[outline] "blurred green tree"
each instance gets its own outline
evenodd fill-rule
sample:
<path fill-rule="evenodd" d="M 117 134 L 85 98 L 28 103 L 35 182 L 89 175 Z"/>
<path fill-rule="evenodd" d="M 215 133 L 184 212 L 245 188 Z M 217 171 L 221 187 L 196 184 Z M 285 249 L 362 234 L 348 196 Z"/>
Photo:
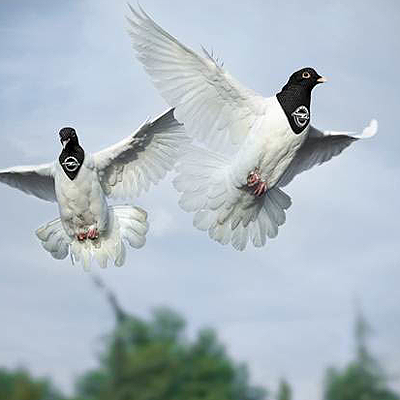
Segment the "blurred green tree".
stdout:
<path fill-rule="evenodd" d="M 37 379 L 32 377 L 26 369 L 19 368 L 15 370 L 8 370 L 4 368 L 0 368 L 0 400 L 64 400 L 64 397 L 57 391 L 53 387 L 47 379 Z"/>
<path fill-rule="evenodd" d="M 356 351 L 356 356 L 354 361 L 350 362 L 348 366 L 341 370 L 332 367 L 327 369 L 324 385 L 324 400 L 400 400 L 400 397 L 389 388 L 387 376 L 377 360 L 370 354 L 367 344 L 367 338 L 371 331 L 369 326 L 362 313 L 359 310 L 356 320 L 355 329 Z"/>
<path fill-rule="evenodd" d="M 277 397 L 277 400 L 291 400 L 292 398 L 292 391 L 290 386 L 286 379 L 285 380 L 284 378 L 280 380 Z"/>
<path fill-rule="evenodd" d="M 24 369 L 9 370 L 0 368 L 0 400 L 255 400 L 264 400 L 268 396 L 265 389 L 250 384 L 249 374 L 246 365 L 234 363 L 212 329 L 201 329 L 193 340 L 188 340 L 185 334 L 186 322 L 180 315 L 167 308 L 156 308 L 149 320 L 142 319 L 127 313 L 122 309 L 113 293 L 106 288 L 100 280 L 95 281 L 105 292 L 116 318 L 116 327 L 106 339 L 104 350 L 97 368 L 84 374 L 78 381 L 76 387 L 78 397 L 68 398 L 55 389 L 49 380 L 34 378 Z M 356 352 L 355 359 L 344 369 L 331 368 L 327 370 L 324 385 L 324 400 L 400 400 L 400 396 L 389 389 L 387 376 L 378 362 L 371 354 L 367 345 L 367 341 L 370 329 L 362 313 L 358 312 L 355 326 Z M 275 400 L 292 400 L 292 391 L 290 385 L 285 379 L 281 379 Z"/>
<path fill-rule="evenodd" d="M 166 308 L 155 309 L 149 322 L 128 314 L 120 307 L 114 294 L 105 288 L 102 282 L 97 279 L 96 284 L 105 290 L 117 320 L 116 328 L 108 338 L 105 351 L 100 358 L 100 367 L 85 374 L 77 383 L 77 393 L 87 400 L 237 400 L 262 400 L 266 398 L 266 390 L 249 384 L 249 375 L 245 365 L 237 365 L 230 359 L 213 330 L 209 329 L 202 329 L 193 341 L 186 340 L 185 331 L 185 321 L 178 313 Z"/>

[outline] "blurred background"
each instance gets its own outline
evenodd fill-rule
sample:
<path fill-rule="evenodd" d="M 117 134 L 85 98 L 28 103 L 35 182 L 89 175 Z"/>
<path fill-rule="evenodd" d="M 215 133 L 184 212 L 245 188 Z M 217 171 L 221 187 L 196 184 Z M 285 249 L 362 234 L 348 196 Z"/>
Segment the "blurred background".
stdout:
<path fill-rule="evenodd" d="M 33 232 L 39 226 L 58 217 L 57 207 L 2 185 L 0 200 L 0 253 L 2 257 L 0 291 L 0 400 L 46 399 L 251 400 L 271 399 L 380 400 L 400 398 L 400 279 L 398 235 L 399 164 L 397 150 L 400 143 L 397 129 L 400 6 L 397 1 L 243 1 L 168 1 L 143 0 L 140 4 L 168 31 L 196 51 L 203 45 L 224 61 L 225 68 L 247 86 L 269 97 L 279 91 L 294 70 L 310 65 L 330 80 L 313 91 L 312 122 L 318 129 L 361 130 L 373 116 L 380 123 L 377 137 L 354 145 L 337 158 L 300 176 L 285 190 L 294 200 L 278 236 L 261 249 L 250 248 L 240 253 L 216 243 L 192 227 L 192 216 L 180 210 L 170 181 L 173 175 L 134 202 L 149 212 L 150 229 L 144 249 L 128 251 L 126 267 L 100 270 L 95 264 L 92 269 L 100 278 L 94 286 L 93 275 L 71 265 L 70 261 L 55 262 L 41 247 Z M 132 133 L 149 115 L 156 116 L 167 107 L 132 54 L 124 16 L 129 14 L 125 0 L 0 1 L 0 124 L 0 167 L 48 162 L 59 155 L 58 130 L 64 126 L 74 126 L 86 151 L 98 151 Z"/>
<path fill-rule="evenodd" d="M 291 385 L 286 378 L 282 377 L 276 391 L 271 391 L 264 386 L 251 384 L 248 367 L 245 363 L 236 363 L 227 353 L 225 347 L 220 341 L 215 330 L 208 328 L 200 329 L 190 341 L 186 334 L 186 320 L 173 310 L 165 307 L 154 308 L 148 320 L 127 313 L 114 294 L 97 275 L 93 279 L 96 286 L 104 292 L 115 317 L 115 325 L 111 332 L 102 338 L 102 347 L 95 367 L 86 371 L 76 379 L 73 395 L 67 397 L 58 390 L 49 378 L 34 378 L 26 368 L 20 367 L 13 370 L 4 368 L 0 369 L 0 399 L 9 400 L 106 400 L 110 399 L 121 400 L 177 399 L 208 400 L 230 399 L 235 400 L 261 400 L 265 399 L 290 400 L 293 394 Z M 346 400 L 396 400 L 400 398 L 389 386 L 390 377 L 369 350 L 367 340 L 371 329 L 362 313 L 359 309 L 355 319 L 354 330 L 355 348 L 352 360 L 343 368 L 327 367 L 322 385 L 323 398 L 327 400 L 341 399 Z"/>

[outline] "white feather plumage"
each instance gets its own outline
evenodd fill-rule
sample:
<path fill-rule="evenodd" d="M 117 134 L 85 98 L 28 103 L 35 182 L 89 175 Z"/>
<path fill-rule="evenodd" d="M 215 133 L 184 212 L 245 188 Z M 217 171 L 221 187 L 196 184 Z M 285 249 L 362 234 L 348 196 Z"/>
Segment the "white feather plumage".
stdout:
<path fill-rule="evenodd" d="M 373 136 L 377 129 L 377 123 L 374 119 L 361 135 L 355 135 L 344 132 L 322 132 L 309 125 L 299 134 L 295 135 L 276 96 L 265 98 L 240 84 L 205 51 L 204 58 L 182 44 L 153 21 L 140 6 L 138 11 L 130 6 L 132 17 L 128 18 L 133 46 L 137 53 L 137 57 L 168 104 L 176 108 L 175 117 L 185 125 L 187 133 L 208 148 L 189 147 L 178 168 L 179 175 L 174 180 L 175 188 L 182 193 L 179 204 L 185 211 L 194 212 L 194 226 L 201 230 L 208 231 L 209 236 L 222 244 L 231 243 L 234 248 L 242 251 L 250 240 L 256 248 L 266 244 L 266 237 L 272 238 L 277 235 L 279 226 L 285 222 L 285 210 L 289 208 L 292 200 L 279 187 L 285 186 L 298 174 L 337 155 L 355 140 Z M 257 167 L 269 190 L 259 199 L 246 185 L 248 174 Z"/>
<path fill-rule="evenodd" d="M 141 248 L 145 243 L 145 238 L 148 230 L 147 213 L 139 207 L 127 206 L 108 207 L 106 197 L 136 197 L 164 178 L 167 172 L 173 169 L 183 144 L 187 142 L 183 127 L 175 120 L 172 109 L 151 121 L 146 121 L 135 133 L 111 147 L 94 154 L 87 153 L 77 176 L 72 180 L 66 175 L 57 159 L 54 163 L 35 166 L 24 166 L 0 170 L 0 181 L 27 193 L 48 201 L 57 201 L 61 217 L 41 227 L 36 232 L 44 248 L 56 259 L 64 259 L 70 252 L 73 262 L 80 262 L 87 271 L 94 257 L 103 269 L 111 261 L 117 266 L 122 266 L 125 261 L 125 248 L 124 241 L 134 248 Z M 79 241 L 76 235 L 91 228 L 95 228 L 99 234 L 99 239 Z"/>

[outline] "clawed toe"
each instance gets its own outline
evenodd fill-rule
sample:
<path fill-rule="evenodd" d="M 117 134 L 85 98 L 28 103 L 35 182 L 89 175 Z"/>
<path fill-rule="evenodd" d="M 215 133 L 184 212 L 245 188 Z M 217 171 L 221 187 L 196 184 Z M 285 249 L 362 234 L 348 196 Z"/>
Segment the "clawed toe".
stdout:
<path fill-rule="evenodd" d="M 79 242 L 82 242 L 86 240 L 87 239 L 94 240 L 98 239 L 99 235 L 98 230 L 95 228 L 91 228 L 86 232 L 82 232 L 78 234 L 76 236 Z"/>
<path fill-rule="evenodd" d="M 87 236 L 87 234 L 83 232 L 82 232 L 78 234 L 77 237 L 78 241 L 82 242 L 82 241 L 86 240 Z"/>
<path fill-rule="evenodd" d="M 257 196 L 261 196 L 266 192 L 267 188 L 267 186 L 265 182 L 261 180 L 261 176 L 260 176 L 258 168 L 256 168 L 248 174 L 247 181 L 247 186 L 250 188 L 257 186 L 256 187 L 253 193 Z"/>
<path fill-rule="evenodd" d="M 258 171 L 257 167 L 254 171 L 252 171 L 248 174 L 247 181 L 247 185 L 248 187 L 252 187 L 256 185 L 256 184 L 260 182 L 260 176 L 258 172 Z"/>
<path fill-rule="evenodd" d="M 260 182 L 254 192 L 255 195 L 259 197 L 263 195 L 266 191 L 267 190 L 267 186 L 265 182 Z"/>
<path fill-rule="evenodd" d="M 93 240 L 97 239 L 99 236 L 99 234 L 96 228 L 92 228 L 90 229 L 89 230 L 87 236 L 88 239 Z"/>

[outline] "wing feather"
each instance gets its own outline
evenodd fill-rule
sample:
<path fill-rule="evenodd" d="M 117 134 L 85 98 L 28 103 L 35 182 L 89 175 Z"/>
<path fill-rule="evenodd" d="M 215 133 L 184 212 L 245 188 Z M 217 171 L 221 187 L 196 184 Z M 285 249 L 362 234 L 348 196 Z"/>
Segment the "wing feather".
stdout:
<path fill-rule="evenodd" d="M 56 201 L 54 178 L 54 163 L 46 164 L 32 166 L 18 166 L 0 170 L 0 182 L 4 183 L 12 187 L 20 190 L 30 195 L 33 195 L 43 200 L 52 202 Z"/>
<path fill-rule="evenodd" d="M 181 148 L 188 140 L 183 127 L 174 117 L 174 110 L 171 109 L 152 121 L 146 121 L 133 135 L 106 149 L 94 154 L 95 162 L 103 189 L 107 196 L 115 198 L 122 197 L 137 197 L 144 191 L 149 190 L 151 184 L 156 184 L 165 177 L 166 173 L 173 169 L 174 165 L 180 154 Z"/>
<path fill-rule="evenodd" d="M 213 149 L 222 149 L 225 143 L 240 145 L 246 136 L 257 117 L 263 115 L 266 111 L 268 102 L 261 96 L 246 88 L 238 82 L 214 60 L 212 56 L 204 49 L 205 57 L 200 56 L 182 44 L 165 31 L 150 18 L 139 5 L 140 12 L 129 6 L 132 12 L 132 18 L 128 18 L 133 46 L 137 52 L 137 57 L 142 63 L 165 99 L 171 106 L 176 108 L 175 116 L 180 122 L 184 123 L 187 133 L 205 143 Z M 239 126 L 243 129 L 235 129 L 235 124 L 239 121 L 244 121 Z"/>
<path fill-rule="evenodd" d="M 295 176 L 315 166 L 328 161 L 339 154 L 354 142 L 360 139 L 370 138 L 376 134 L 378 128 L 378 124 L 376 120 L 372 120 L 369 125 L 365 128 L 361 134 L 357 134 L 352 132 L 321 131 L 311 126 L 307 138 L 278 182 L 279 187 L 285 186 L 292 181 Z"/>

